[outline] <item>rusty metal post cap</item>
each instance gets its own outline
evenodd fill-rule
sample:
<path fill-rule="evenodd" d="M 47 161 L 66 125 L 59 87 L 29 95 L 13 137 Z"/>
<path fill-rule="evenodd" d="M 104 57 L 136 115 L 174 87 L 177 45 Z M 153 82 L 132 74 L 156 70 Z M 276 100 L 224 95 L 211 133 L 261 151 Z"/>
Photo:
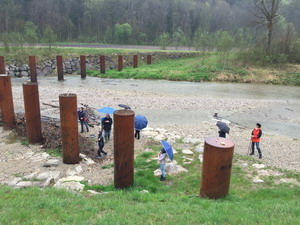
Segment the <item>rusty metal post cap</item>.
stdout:
<path fill-rule="evenodd" d="M 205 139 L 205 143 L 206 143 L 211 146 L 218 148 L 225 149 L 234 147 L 234 143 L 228 139 L 220 137 L 208 137 L 206 138 Z"/>
<path fill-rule="evenodd" d="M 130 110 L 122 109 L 120 110 L 116 110 L 114 113 L 114 115 L 121 116 L 129 116 L 134 115 L 134 111 Z"/>
<path fill-rule="evenodd" d="M 74 97 L 77 95 L 73 93 L 63 93 L 65 94 L 60 94 L 59 97 L 61 98 L 65 98 Z"/>

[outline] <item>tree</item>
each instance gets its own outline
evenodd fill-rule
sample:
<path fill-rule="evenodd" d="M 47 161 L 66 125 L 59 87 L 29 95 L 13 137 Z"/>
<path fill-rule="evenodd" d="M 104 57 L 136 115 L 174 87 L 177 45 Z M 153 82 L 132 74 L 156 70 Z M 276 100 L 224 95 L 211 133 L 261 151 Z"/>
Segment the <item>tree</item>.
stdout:
<path fill-rule="evenodd" d="M 47 42 L 49 45 L 50 52 L 51 51 L 51 47 L 54 41 L 55 42 L 57 40 L 57 36 L 56 34 L 51 27 L 51 26 L 48 25 L 44 31 L 44 33 L 43 37 L 46 42 L 47 40 Z"/>
<path fill-rule="evenodd" d="M 32 46 L 38 41 L 37 28 L 35 24 L 33 22 L 29 21 L 27 22 L 26 22 L 24 30 L 25 31 L 24 38 L 25 36 L 25 41 L 31 46 Z"/>
<path fill-rule="evenodd" d="M 117 38 L 118 43 L 124 44 L 128 44 L 129 40 L 130 35 L 131 37 L 132 32 L 132 28 L 130 24 L 129 23 L 125 23 L 123 24 L 116 24 L 115 27 L 115 33 L 114 33 L 116 40 Z"/>
<path fill-rule="evenodd" d="M 258 25 L 266 26 L 267 30 L 267 40 L 266 51 L 266 55 L 270 55 L 271 53 L 271 48 L 273 33 L 273 27 L 276 22 L 276 18 L 277 18 L 279 14 L 278 12 L 281 5 L 281 0 L 255 0 L 254 16 L 258 19 L 257 20 Z"/>
<path fill-rule="evenodd" d="M 225 52 L 223 53 L 227 53 L 232 49 L 234 42 L 234 40 L 232 36 L 226 31 L 218 31 L 216 35 L 217 35 L 218 40 L 217 47 L 218 51 Z"/>
<path fill-rule="evenodd" d="M 163 33 L 159 36 L 159 43 L 163 51 L 164 50 L 165 50 L 168 45 L 169 45 L 170 41 L 170 37 L 168 33 L 165 32 Z"/>

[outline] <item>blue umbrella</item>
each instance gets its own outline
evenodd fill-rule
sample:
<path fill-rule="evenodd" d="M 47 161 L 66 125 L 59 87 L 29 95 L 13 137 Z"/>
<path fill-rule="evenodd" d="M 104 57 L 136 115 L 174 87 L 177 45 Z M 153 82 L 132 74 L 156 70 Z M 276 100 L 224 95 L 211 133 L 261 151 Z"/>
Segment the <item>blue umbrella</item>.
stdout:
<path fill-rule="evenodd" d="M 98 112 L 108 114 L 113 114 L 115 110 L 114 108 L 108 107 L 103 107 L 99 109 L 97 109 Z"/>
<path fill-rule="evenodd" d="M 141 115 L 136 115 L 135 118 L 135 129 L 137 130 L 141 130 L 147 127 L 148 121 L 146 117 Z"/>
<path fill-rule="evenodd" d="M 173 160 L 174 155 L 173 154 L 173 150 L 171 146 L 168 142 L 162 140 L 160 141 L 168 156 L 169 156 L 170 160 Z"/>

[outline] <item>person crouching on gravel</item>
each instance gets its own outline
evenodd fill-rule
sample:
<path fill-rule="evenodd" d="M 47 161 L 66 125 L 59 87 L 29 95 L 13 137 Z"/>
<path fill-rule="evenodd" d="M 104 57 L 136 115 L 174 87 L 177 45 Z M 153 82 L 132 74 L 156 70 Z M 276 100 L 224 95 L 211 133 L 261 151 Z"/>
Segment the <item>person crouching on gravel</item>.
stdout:
<path fill-rule="evenodd" d="M 261 136 L 262 136 L 261 124 L 257 123 L 255 128 L 253 130 L 251 134 L 252 147 L 252 151 L 251 151 L 250 155 L 254 155 L 254 145 L 255 147 L 255 144 L 258 151 L 260 160 L 262 157 L 262 152 L 259 146 Z"/>
<path fill-rule="evenodd" d="M 166 158 L 167 154 L 164 148 L 162 148 L 159 153 L 158 156 L 158 160 L 160 164 L 161 174 L 162 172 L 160 179 L 160 181 L 162 181 L 166 180 L 165 175 L 165 170 Z"/>
<path fill-rule="evenodd" d="M 98 150 L 97 154 L 99 154 L 95 157 L 98 159 L 101 158 L 101 153 L 104 153 L 102 154 L 107 155 L 107 153 L 103 150 L 104 146 L 104 140 L 101 129 L 98 134 Z"/>

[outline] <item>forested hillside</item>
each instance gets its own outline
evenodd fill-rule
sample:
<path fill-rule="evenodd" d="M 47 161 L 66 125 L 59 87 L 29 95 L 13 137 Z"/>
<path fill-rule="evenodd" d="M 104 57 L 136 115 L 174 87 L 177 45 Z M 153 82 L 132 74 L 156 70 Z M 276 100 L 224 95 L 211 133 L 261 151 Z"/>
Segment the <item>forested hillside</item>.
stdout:
<path fill-rule="evenodd" d="M 2 42 L 7 46 L 11 43 L 26 43 L 33 44 L 37 42 L 52 42 L 56 41 L 65 42 L 75 41 L 80 42 L 91 42 L 115 44 L 135 44 L 160 45 L 164 48 L 169 45 L 176 46 L 192 46 L 199 50 L 214 50 L 227 51 L 234 48 L 263 47 L 267 55 L 277 53 L 290 55 L 297 37 L 300 33 L 300 0 L 294 0 L 50 0 L 0 0 L 0 29 Z M 300 41 L 296 47 L 300 49 Z"/>

